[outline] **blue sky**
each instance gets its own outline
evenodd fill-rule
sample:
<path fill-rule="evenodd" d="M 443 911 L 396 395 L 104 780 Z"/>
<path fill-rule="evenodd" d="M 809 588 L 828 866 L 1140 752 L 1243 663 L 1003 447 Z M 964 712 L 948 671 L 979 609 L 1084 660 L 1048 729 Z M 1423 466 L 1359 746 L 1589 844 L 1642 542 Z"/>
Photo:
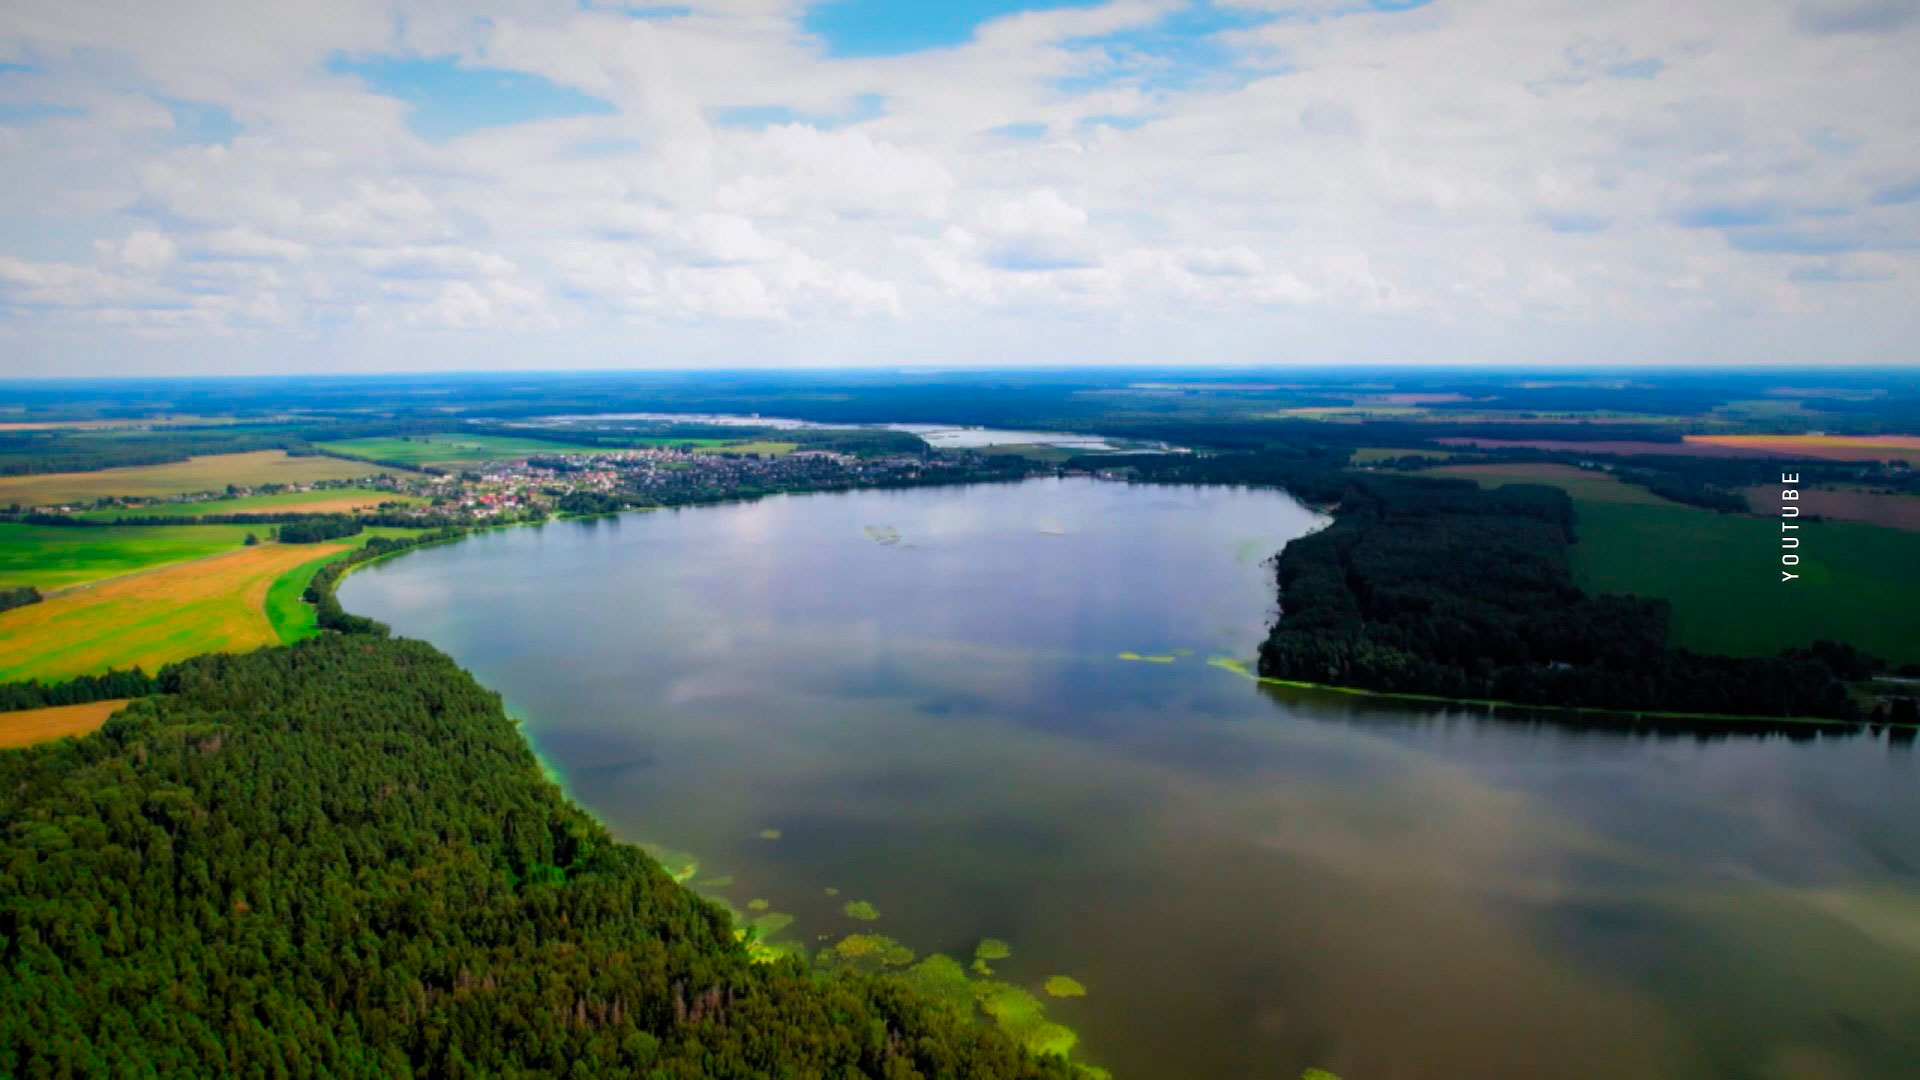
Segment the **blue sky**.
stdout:
<path fill-rule="evenodd" d="M 919 0 L 908 4 L 890 0 L 831 0 L 807 8 L 800 24 L 825 42 L 827 55 L 837 57 L 893 56 L 966 44 L 980 24 L 996 17 L 1050 9 L 1098 7 L 1098 0 L 1062 0 L 1058 2 L 1024 2 L 1017 0 Z"/>
<path fill-rule="evenodd" d="M 326 66 L 330 72 L 360 77 L 372 92 L 409 104 L 408 127 L 430 142 L 451 139 L 482 128 L 514 125 L 554 118 L 613 114 L 618 111 L 611 103 L 531 73 L 463 64 L 457 55 L 418 58 L 386 55 L 369 57 L 335 56 Z"/>
<path fill-rule="evenodd" d="M 465 368 L 1073 363 L 1511 363 L 1914 362 L 1920 329 L 1920 95 L 1904 94 L 1920 57 L 1920 0 L 1126 0 L 927 2 L 752 0 L 678 4 L 523 0 L 490 16 L 413 0 L 274 7 L 229 3 L 104 9 L 22 0 L 0 15 L 0 132 L 10 179 L 0 195 L 0 375 Z"/>

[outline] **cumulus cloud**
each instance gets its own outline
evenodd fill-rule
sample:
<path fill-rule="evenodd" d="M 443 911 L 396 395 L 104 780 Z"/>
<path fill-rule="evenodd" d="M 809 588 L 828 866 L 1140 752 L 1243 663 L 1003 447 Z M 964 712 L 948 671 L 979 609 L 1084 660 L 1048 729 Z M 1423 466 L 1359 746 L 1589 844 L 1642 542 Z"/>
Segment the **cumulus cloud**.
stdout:
<path fill-rule="evenodd" d="M 980 362 L 1907 360 L 1920 333 L 1920 95 L 1905 93 L 1920 49 L 1920 0 L 1516 0 L 1417 5 L 1351 0 L 1121 0 L 992 18 L 963 42 L 901 55 L 847 56 L 807 29 L 799 0 L 695 0 L 683 14 L 561 0 L 517 0 L 486 20 L 436 2 L 365 0 L 259 8 L 223 0 L 87 5 L 20 0 L 0 18 L 0 142 L 11 181 L 0 193 L 0 316 L 10 340 L 0 374 L 159 369 L 187 356 L 213 368 L 416 366 Z M 486 73 L 526 78 L 594 106 L 505 122 L 488 110 Z M 417 72 L 418 86 L 384 84 L 381 65 Z"/>

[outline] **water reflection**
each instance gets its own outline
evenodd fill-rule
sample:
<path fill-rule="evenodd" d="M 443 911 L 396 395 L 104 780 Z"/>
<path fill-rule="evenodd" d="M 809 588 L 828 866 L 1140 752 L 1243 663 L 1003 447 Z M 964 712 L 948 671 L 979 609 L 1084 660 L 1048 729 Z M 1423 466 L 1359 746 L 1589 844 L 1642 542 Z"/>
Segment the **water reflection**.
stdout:
<path fill-rule="evenodd" d="M 443 646 L 505 696 L 576 797 L 622 835 L 696 853 L 732 904 L 766 896 L 805 943 L 863 928 L 966 959 L 984 936 L 1014 944 L 999 976 L 1031 988 L 1060 973 L 1084 982 L 1088 996 L 1051 1003 L 1094 1059 L 1128 1076 L 1290 1077 L 1311 1063 L 1355 1076 L 1896 1075 L 1918 1059 L 1920 807 L 1908 749 L 1867 730 L 1673 728 L 1389 702 L 1251 683 L 1207 659 L 1249 656 L 1271 614 L 1269 554 L 1317 519 L 1277 493 L 1133 487 L 1083 480 L 797 498 L 496 533 L 377 565 L 348 579 L 345 604 Z M 857 896 L 884 913 L 872 927 L 850 923 L 840 905 Z"/>

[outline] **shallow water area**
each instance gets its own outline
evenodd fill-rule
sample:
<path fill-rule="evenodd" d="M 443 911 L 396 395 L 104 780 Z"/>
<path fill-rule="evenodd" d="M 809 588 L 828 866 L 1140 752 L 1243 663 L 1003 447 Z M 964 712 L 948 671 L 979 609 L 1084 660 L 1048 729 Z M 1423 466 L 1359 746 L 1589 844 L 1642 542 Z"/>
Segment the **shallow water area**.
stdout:
<path fill-rule="evenodd" d="M 1357 1080 L 1374 1077 L 1899 1076 L 1920 1060 L 1920 786 L 1910 745 L 1879 736 L 1651 736 L 1257 684 L 1243 674 L 1273 612 L 1270 554 L 1321 519 L 1279 492 L 1048 479 L 1018 484 L 803 496 L 498 531 L 369 566 L 342 583 L 342 603 L 442 647 L 504 696 L 537 750 L 577 799 L 621 836 L 692 854 L 694 884 L 752 916 L 791 914 L 779 936 L 815 951 L 858 932 L 971 964 L 983 938 L 1011 947 L 986 963 L 1081 1036 L 1074 1053 L 1126 1077 L 1292 1077 L 1315 1065 Z"/>

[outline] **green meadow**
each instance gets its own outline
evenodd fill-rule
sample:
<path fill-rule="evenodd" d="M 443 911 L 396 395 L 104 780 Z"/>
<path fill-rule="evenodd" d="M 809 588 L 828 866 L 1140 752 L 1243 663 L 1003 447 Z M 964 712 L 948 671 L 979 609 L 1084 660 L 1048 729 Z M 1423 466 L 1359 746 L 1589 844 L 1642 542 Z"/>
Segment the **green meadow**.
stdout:
<path fill-rule="evenodd" d="M 1411 449 L 1387 447 L 1365 447 L 1354 450 L 1350 460 L 1357 465 L 1365 465 L 1381 461 L 1407 457 L 1413 457 L 1432 460 L 1446 460 L 1459 456 L 1458 452 L 1426 449 Z"/>
<path fill-rule="evenodd" d="M 315 609 L 303 599 L 306 590 L 315 574 L 323 567 L 342 558 L 374 536 L 397 538 L 415 534 L 416 530 L 390 527 L 373 527 L 351 538 L 349 551 L 339 551 L 295 567 L 274 580 L 267 590 L 264 603 L 266 616 L 281 643 L 290 644 L 316 636 L 320 633 Z"/>
<path fill-rule="evenodd" d="M 241 525 L 182 525 L 99 528 L 37 525 L 0 522 L 0 587 L 30 585 L 45 592 L 162 565 L 200 558 L 242 546 L 246 534 L 251 531 L 264 536 L 264 527 Z"/>
<path fill-rule="evenodd" d="M 1920 662 L 1920 564 L 1911 533 L 1860 523 L 1826 521 L 1803 526 L 1799 581 L 1781 581 L 1780 523 L 1776 519 L 1713 512 L 1689 507 L 1578 500 L 1578 540 L 1572 551 L 1577 584 L 1591 593 L 1624 592 L 1667 599 L 1673 606 L 1672 634 L 1676 645 L 1738 655 L 1766 655 L 1823 638 L 1843 641 L 1897 663 Z"/>
<path fill-rule="evenodd" d="M 1416 475 L 1473 479 L 1484 489 L 1512 484 L 1531 484 L 1558 487 L 1578 502 L 1629 503 L 1671 507 L 1682 505 L 1654 494 L 1646 489 L 1625 483 L 1609 473 L 1550 463 L 1489 463 L 1443 466 L 1426 470 Z"/>
<path fill-rule="evenodd" d="M 339 513 L 389 502 L 417 505 L 427 501 L 419 497 L 361 487 L 347 487 L 189 502 L 154 502 L 143 506 L 111 508 L 82 511 L 74 516 L 90 520 L 109 521 L 128 518 L 305 512 L 318 513 Z"/>
<path fill-rule="evenodd" d="M 594 448 L 533 438 L 483 435 L 435 434 L 437 435 L 371 438 L 327 442 L 315 444 L 329 451 L 377 461 L 387 461 L 416 466 L 454 464 L 516 459 L 532 455 L 594 452 Z"/>

